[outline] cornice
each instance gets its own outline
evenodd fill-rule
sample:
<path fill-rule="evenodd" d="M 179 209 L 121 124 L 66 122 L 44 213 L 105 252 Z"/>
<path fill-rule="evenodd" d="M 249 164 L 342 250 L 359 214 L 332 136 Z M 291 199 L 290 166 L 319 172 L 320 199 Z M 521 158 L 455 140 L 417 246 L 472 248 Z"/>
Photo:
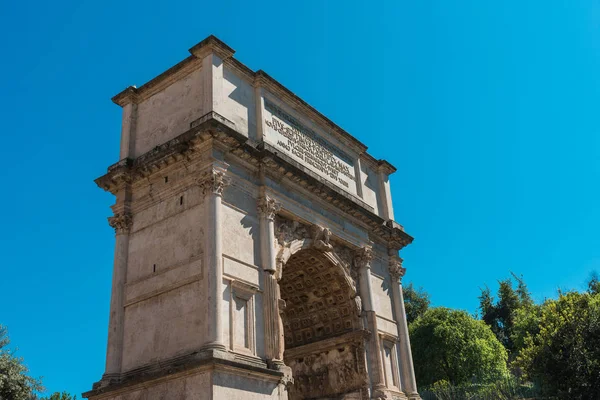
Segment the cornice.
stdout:
<path fill-rule="evenodd" d="M 118 193 L 125 185 L 131 185 L 181 160 L 191 158 L 201 151 L 209 141 L 224 147 L 234 156 L 257 167 L 262 164 L 266 167 L 265 172 L 274 179 L 284 176 L 292 182 L 331 204 L 341 211 L 355 218 L 370 228 L 370 233 L 385 241 L 389 247 L 399 250 L 412 242 L 413 238 L 404 231 L 401 225 L 393 221 L 387 221 L 374 213 L 372 208 L 353 196 L 325 182 L 317 177 L 305 168 L 303 169 L 287 161 L 262 143 L 258 146 L 253 142 L 230 127 L 225 118 L 212 112 L 200 118 L 201 124 L 192 123 L 194 127 L 181 135 L 146 153 L 134 160 L 126 159 L 120 161 L 109 168 L 107 174 L 95 180 L 98 186 L 114 194 Z"/>
<path fill-rule="evenodd" d="M 212 52 L 224 60 L 233 57 L 235 50 L 234 50 L 214 35 L 211 35 L 206 38 L 188 50 L 195 57 L 201 59 Z"/>
<path fill-rule="evenodd" d="M 397 169 L 391 164 L 385 160 L 378 160 L 377 165 L 378 163 L 378 171 L 381 171 L 388 175 L 389 175 L 397 171 Z"/>
<path fill-rule="evenodd" d="M 190 157 L 202 150 L 202 145 L 211 140 L 215 140 L 231 148 L 237 147 L 245 141 L 246 137 L 238 133 L 225 124 L 226 119 L 214 112 L 210 112 L 199 119 L 201 123 L 192 122 L 193 128 L 173 139 L 157 147 L 135 159 L 124 159 L 109 167 L 106 174 L 96 179 L 95 183 L 104 190 L 116 194 L 124 184 L 133 184 L 141 179 L 146 178 L 158 171 L 179 161 Z"/>
<path fill-rule="evenodd" d="M 155 94 L 163 90 L 174 82 L 176 82 L 195 70 L 201 67 L 203 58 L 210 53 L 214 53 L 224 60 L 232 57 L 235 51 L 217 38 L 213 34 L 189 49 L 190 56 L 165 71 L 138 88 L 134 86 L 130 86 L 123 91 L 112 98 L 112 101 L 122 107 L 130 103 L 138 104 Z"/>

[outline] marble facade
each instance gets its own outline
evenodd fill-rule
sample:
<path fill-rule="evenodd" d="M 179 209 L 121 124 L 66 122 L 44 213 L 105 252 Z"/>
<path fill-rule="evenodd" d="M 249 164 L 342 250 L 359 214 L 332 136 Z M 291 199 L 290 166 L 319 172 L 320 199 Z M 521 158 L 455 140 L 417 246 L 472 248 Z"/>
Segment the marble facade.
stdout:
<path fill-rule="evenodd" d="M 386 161 L 373 158 L 365 146 L 262 71 L 253 71 L 234 58 L 234 51 L 212 35 L 190 49 L 190 56 L 139 88 L 129 87 L 112 99 L 123 109 L 120 160 L 95 182 L 116 197 L 109 222 L 116 235 L 105 375 L 83 396 L 91 400 L 188 399 L 418 399 L 400 281 L 405 272 L 398 252 L 413 240 L 394 219 L 389 179 L 395 168 Z"/>

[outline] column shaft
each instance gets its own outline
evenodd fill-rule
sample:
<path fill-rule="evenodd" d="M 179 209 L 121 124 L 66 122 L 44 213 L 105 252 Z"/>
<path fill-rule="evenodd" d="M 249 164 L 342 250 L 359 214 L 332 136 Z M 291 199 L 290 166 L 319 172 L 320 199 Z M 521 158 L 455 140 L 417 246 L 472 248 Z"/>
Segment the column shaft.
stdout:
<path fill-rule="evenodd" d="M 394 307 L 398 326 L 400 362 L 401 372 L 403 383 L 403 389 L 409 394 L 417 394 L 417 389 L 413 363 L 409 334 L 403 297 L 401 284 L 397 281 L 392 283 L 392 288 L 394 299 Z"/>
<path fill-rule="evenodd" d="M 281 206 L 274 200 L 265 195 L 258 201 L 258 213 L 260 218 L 261 236 L 261 256 L 262 266 L 264 270 L 264 290 L 263 295 L 265 342 L 265 355 L 267 360 L 281 364 L 283 363 L 283 336 L 280 312 L 279 307 L 280 293 L 276 273 L 277 269 L 276 260 L 275 237 L 275 230 L 274 217 Z"/>
<path fill-rule="evenodd" d="M 419 398 L 415 376 L 407 322 L 401 282 L 400 280 L 406 271 L 402 266 L 402 260 L 398 257 L 391 257 L 389 266 L 391 279 L 392 293 L 394 305 L 394 311 L 398 329 L 400 358 L 399 362 L 401 371 L 402 388 L 410 398 Z"/>
<path fill-rule="evenodd" d="M 116 231 L 112 286 L 110 306 L 109 325 L 105 371 L 104 377 L 109 380 L 114 379 L 118 380 L 121 372 L 122 362 L 124 331 L 124 308 L 125 288 L 128 257 L 129 235 L 129 230 L 131 226 L 131 216 L 128 214 L 117 214 L 113 217 L 109 218 L 109 223 Z"/>
<path fill-rule="evenodd" d="M 204 237 L 204 269 L 207 273 L 207 292 L 208 296 L 206 317 L 207 329 L 204 348 L 226 350 L 223 338 L 223 315 L 222 311 L 223 295 L 222 235 L 222 192 L 230 183 L 230 179 L 225 176 L 225 169 L 213 165 L 197 179 L 204 198 L 204 207 L 206 225 Z"/>
<path fill-rule="evenodd" d="M 373 306 L 371 276 L 371 261 L 373 256 L 371 248 L 367 247 L 360 250 L 356 257 L 355 262 L 358 268 L 359 274 L 359 288 L 364 312 L 365 311 L 367 326 L 371 334 L 368 342 L 370 373 L 373 391 L 372 397 L 385 386 L 382 360 L 377 323 L 377 316 Z"/>
<path fill-rule="evenodd" d="M 205 249 L 204 253 L 205 263 L 205 267 L 208 273 L 208 315 L 209 319 L 208 328 L 208 334 L 206 347 L 218 348 L 225 349 L 223 338 L 223 320 L 222 316 L 223 288 L 222 243 L 221 208 L 222 204 L 221 195 L 210 190 L 206 195 L 205 200 L 205 213 L 207 221 L 205 235 Z"/>

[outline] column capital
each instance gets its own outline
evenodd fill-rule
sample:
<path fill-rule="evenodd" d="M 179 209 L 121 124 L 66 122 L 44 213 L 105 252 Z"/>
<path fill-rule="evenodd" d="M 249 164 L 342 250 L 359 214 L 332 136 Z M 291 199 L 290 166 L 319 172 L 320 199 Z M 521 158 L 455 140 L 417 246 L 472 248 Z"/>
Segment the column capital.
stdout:
<path fill-rule="evenodd" d="M 113 216 L 108 218 L 108 222 L 111 227 L 115 229 L 116 234 L 127 234 L 130 230 L 133 222 L 131 213 L 126 212 L 122 213 L 118 213 Z"/>
<path fill-rule="evenodd" d="M 274 220 L 276 214 L 281 208 L 281 204 L 271 197 L 267 195 L 265 195 L 258 200 L 258 204 L 257 208 L 260 216 L 265 216 L 269 220 Z"/>
<path fill-rule="evenodd" d="M 398 256 L 391 256 L 390 258 L 388 267 L 392 280 L 400 283 L 407 269 L 402 266 L 403 259 Z"/>
<path fill-rule="evenodd" d="M 205 196 L 210 193 L 220 196 L 222 195 L 224 189 L 231 184 L 231 179 L 225 175 L 225 171 L 215 168 L 211 168 L 203 173 L 195 182 L 201 187 L 203 196 Z"/>
<path fill-rule="evenodd" d="M 373 258 L 373 251 L 371 246 L 365 246 L 355 251 L 354 258 L 354 263 L 356 268 L 360 269 L 367 268 L 371 268 L 371 262 Z"/>

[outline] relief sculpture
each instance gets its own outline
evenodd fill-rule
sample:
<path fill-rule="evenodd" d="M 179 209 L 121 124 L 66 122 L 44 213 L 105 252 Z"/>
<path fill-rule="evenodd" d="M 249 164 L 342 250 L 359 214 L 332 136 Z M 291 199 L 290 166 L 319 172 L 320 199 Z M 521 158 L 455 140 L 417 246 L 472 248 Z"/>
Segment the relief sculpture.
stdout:
<path fill-rule="evenodd" d="M 359 354 L 360 343 L 345 343 L 308 354 L 298 354 L 294 358 L 285 360 L 293 371 L 294 383 L 290 388 L 289 395 L 290 400 L 332 397 L 341 399 L 362 398 L 367 383 L 364 368 L 361 368 L 361 358 L 356 356 Z"/>

